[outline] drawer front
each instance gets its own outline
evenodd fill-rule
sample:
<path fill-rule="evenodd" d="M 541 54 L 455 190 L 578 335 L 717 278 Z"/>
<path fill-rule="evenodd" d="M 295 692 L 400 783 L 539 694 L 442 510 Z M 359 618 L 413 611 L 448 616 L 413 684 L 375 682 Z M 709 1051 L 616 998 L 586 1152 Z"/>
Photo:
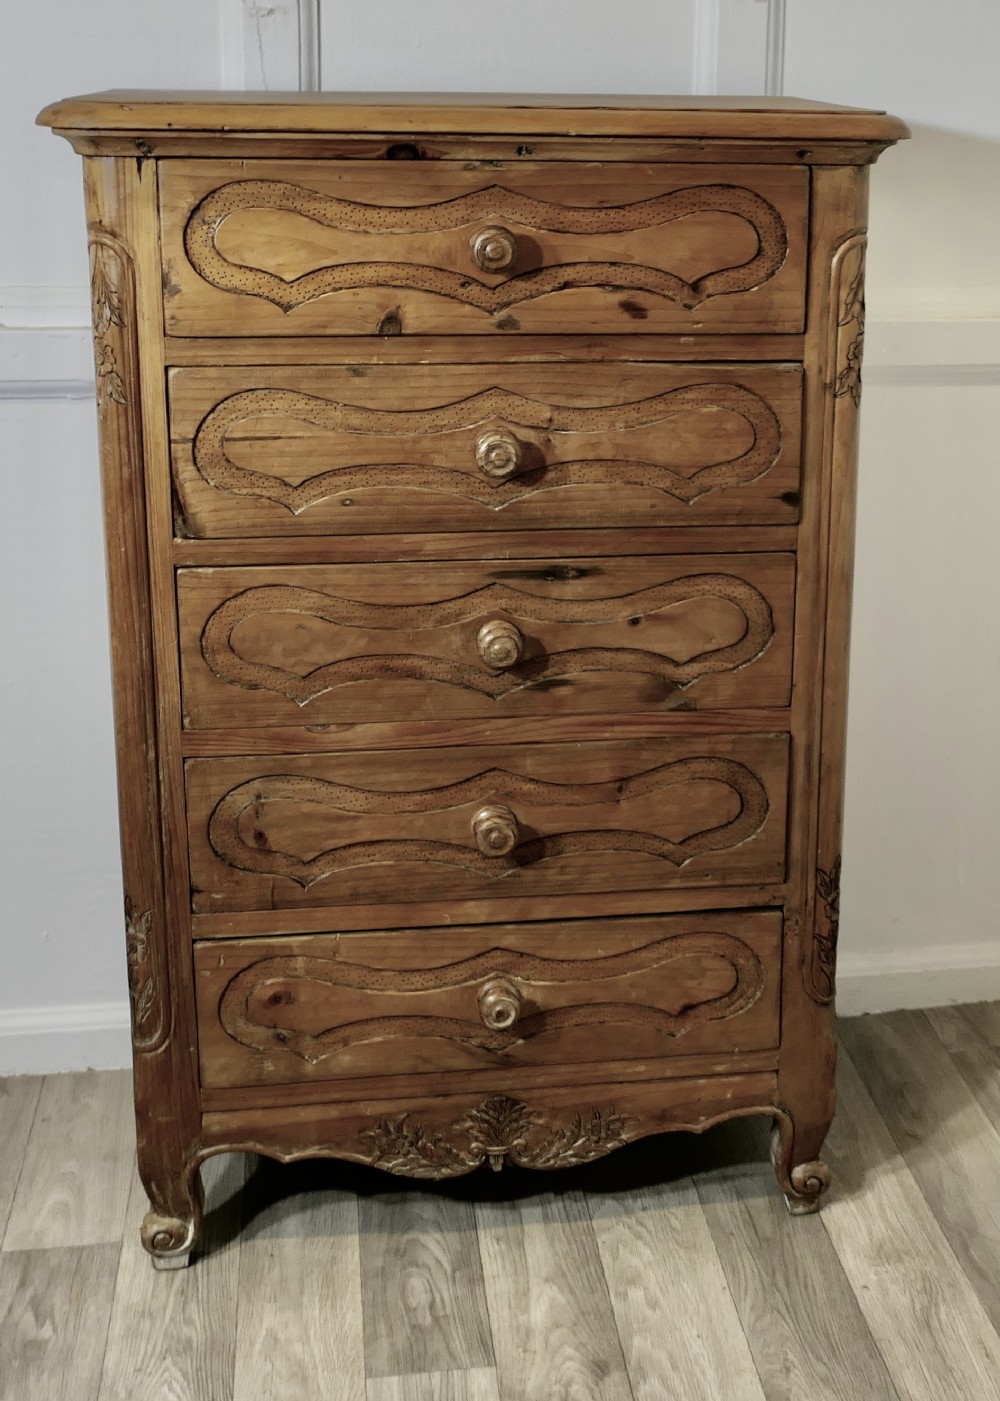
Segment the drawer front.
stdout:
<path fill-rule="evenodd" d="M 523 332 L 559 333 L 696 331 L 799 332 L 803 327 L 809 174 L 800 168 L 609 163 L 313 162 L 169 160 L 160 163 L 166 329 L 171 335 L 358 335 Z"/>
<path fill-rule="evenodd" d="M 169 376 L 171 439 L 180 535 L 203 537 L 268 536 L 633 525 L 789 523 L 798 520 L 802 375 L 798 365 L 580 364 L 556 365 L 368 365 L 174 369 Z"/>
<path fill-rule="evenodd" d="M 178 577 L 184 719 L 189 727 L 463 717 L 512 717 L 607 711 L 618 713 L 660 711 L 678 703 L 705 708 L 785 706 L 790 692 L 794 558 L 788 554 L 487 562 L 181 570 Z"/>
<path fill-rule="evenodd" d="M 303 937 L 200 943 L 195 949 L 202 1084 L 214 1088 L 451 1071 L 483 1071 L 768 1050 L 778 1045 L 781 921 L 778 911 L 723 912 L 711 914 Z"/>
<path fill-rule="evenodd" d="M 509 897 L 780 881 L 784 876 L 788 741 L 787 735 L 744 735 L 610 743 L 558 744 L 256 758 L 189 760 L 186 765 L 193 909 L 198 913 L 473 897 L 501 902 Z"/>

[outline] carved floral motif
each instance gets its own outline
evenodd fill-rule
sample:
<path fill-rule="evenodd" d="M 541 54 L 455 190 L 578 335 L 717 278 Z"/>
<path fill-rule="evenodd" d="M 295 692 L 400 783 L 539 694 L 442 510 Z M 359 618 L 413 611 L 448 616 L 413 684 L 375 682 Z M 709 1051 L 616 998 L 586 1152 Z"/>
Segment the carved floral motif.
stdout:
<path fill-rule="evenodd" d="M 522 1102 L 501 1094 L 489 1097 L 444 1131 L 429 1133 L 407 1113 L 381 1120 L 361 1135 L 368 1162 L 389 1172 L 420 1178 L 441 1178 L 469 1172 L 486 1162 L 497 1172 L 508 1162 L 528 1168 L 554 1168 L 586 1163 L 625 1144 L 637 1123 L 616 1113 L 613 1106 L 605 1110 L 592 1106 L 588 1112 L 574 1114 L 567 1124 L 552 1123 Z"/>
<path fill-rule="evenodd" d="M 121 274 L 121 255 L 106 242 L 94 240 L 92 244 L 92 294 L 96 382 L 99 411 L 103 413 L 111 402 L 125 407 L 127 400 L 124 382 L 119 367 L 117 346 L 125 330 L 125 324 L 121 292 L 116 280 Z"/>
<path fill-rule="evenodd" d="M 824 1001 L 833 996 L 835 981 L 836 956 L 839 927 L 839 911 L 841 868 L 841 858 L 838 854 L 828 871 L 818 868 L 816 874 L 816 889 L 822 908 L 822 915 L 818 908 L 815 919 L 813 976 L 816 991 Z"/>
<path fill-rule="evenodd" d="M 132 1016 L 133 1042 L 137 1048 L 143 1048 L 156 1039 L 158 1028 L 158 993 L 156 969 L 150 946 L 153 918 L 153 910 L 133 911 L 130 900 L 126 897 L 125 907 L 127 970 Z"/>
<path fill-rule="evenodd" d="M 848 255 L 854 264 L 838 316 L 838 350 L 837 373 L 834 392 L 836 398 L 849 394 L 856 407 L 860 405 L 861 387 L 861 369 L 864 341 L 865 317 L 864 287 L 865 251 L 864 241 L 860 239 Z"/>

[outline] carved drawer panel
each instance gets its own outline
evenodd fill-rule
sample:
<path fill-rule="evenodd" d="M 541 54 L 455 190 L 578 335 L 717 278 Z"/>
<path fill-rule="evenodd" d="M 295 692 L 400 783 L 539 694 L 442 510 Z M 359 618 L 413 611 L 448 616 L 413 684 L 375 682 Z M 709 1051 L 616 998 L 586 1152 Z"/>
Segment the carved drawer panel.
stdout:
<path fill-rule="evenodd" d="M 786 735 L 750 735 L 588 744 L 543 744 L 308 756 L 190 760 L 186 765 L 193 909 L 202 912 L 476 897 L 492 898 L 782 880 L 784 872 L 788 748 Z"/>
<path fill-rule="evenodd" d="M 778 1045 L 781 914 L 764 910 L 640 918 L 243 940 L 195 945 L 202 1082 L 207 1088 L 400 1074 L 490 1070 L 701 1054 L 723 1055 L 770 1049 Z"/>
<path fill-rule="evenodd" d="M 173 369 L 169 377 L 172 450 L 180 536 L 254 536 L 541 528 L 602 525 L 795 522 L 798 518 L 802 373 L 799 365 L 645 364 L 307 366 Z"/>
<path fill-rule="evenodd" d="M 808 176 L 802 168 L 533 162 L 298 162 L 174 160 L 161 165 L 165 316 L 168 335 L 422 334 L 431 333 L 692 331 L 797 332 L 803 329 Z"/>
<path fill-rule="evenodd" d="M 735 555 L 462 563 L 396 564 L 181 570 L 178 576 L 184 719 L 190 727 L 459 717 L 541 715 L 595 711 L 624 713 L 672 707 L 785 706 L 790 692 L 794 558 L 788 555 Z"/>

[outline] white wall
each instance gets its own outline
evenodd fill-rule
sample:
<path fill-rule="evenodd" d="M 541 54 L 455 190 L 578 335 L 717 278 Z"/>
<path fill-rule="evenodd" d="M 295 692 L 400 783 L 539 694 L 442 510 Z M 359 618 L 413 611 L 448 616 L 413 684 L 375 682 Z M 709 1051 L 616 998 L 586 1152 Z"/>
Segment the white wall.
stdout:
<path fill-rule="evenodd" d="M 995 623 L 1000 567 L 993 543 L 1000 493 L 994 438 L 1000 402 L 1000 106 L 995 99 L 995 56 L 1000 50 L 1000 7 L 992 0 L 665 0 L 423 0 L 270 0 L 90 0 L 32 0 L 0 47 L 0 185 L 7 203 L 0 224 L 0 457 L 7 527 L 0 565 L 6 669 L 0 687 L 3 882 L 0 1071 L 126 1063 L 128 1050 L 93 408 L 90 404 L 86 274 L 78 157 L 32 122 L 36 111 L 54 97 L 107 86 L 428 89 L 780 92 L 888 107 L 913 124 L 915 141 L 884 156 L 873 174 L 868 355 L 864 408 L 841 959 L 842 1007 L 848 1010 L 1000 995 L 1000 863 L 993 854 L 1000 746 L 994 736 L 1000 705 L 1000 654 Z"/>

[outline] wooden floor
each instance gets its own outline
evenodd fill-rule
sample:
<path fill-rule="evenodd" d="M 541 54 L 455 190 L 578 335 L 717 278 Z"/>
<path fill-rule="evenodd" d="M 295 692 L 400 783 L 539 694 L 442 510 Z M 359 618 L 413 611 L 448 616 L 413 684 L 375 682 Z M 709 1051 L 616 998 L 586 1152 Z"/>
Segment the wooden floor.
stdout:
<path fill-rule="evenodd" d="M 590 1166 L 562 1174 L 482 1173 L 444 1185 L 412 1184 L 344 1165 L 316 1163 L 285 1167 L 233 1155 L 205 1167 L 209 1204 L 206 1249 L 193 1269 L 154 1273 L 137 1241 L 144 1200 L 131 1166 L 129 1077 L 122 1071 L 0 1081 L 0 1396 L 3 1401 L 561 1401 L 1000 1401 L 1000 1003 L 844 1021 L 839 1114 L 826 1154 L 835 1174 L 832 1195 L 820 1216 L 788 1217 L 767 1162 L 766 1124 L 745 1120 L 708 1133 L 650 1139 Z"/>

